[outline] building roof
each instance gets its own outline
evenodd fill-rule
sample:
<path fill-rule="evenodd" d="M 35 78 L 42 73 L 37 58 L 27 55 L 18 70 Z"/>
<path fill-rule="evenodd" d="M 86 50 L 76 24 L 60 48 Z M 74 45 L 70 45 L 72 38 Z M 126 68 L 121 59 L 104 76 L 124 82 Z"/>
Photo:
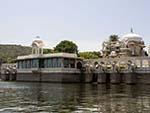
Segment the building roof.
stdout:
<path fill-rule="evenodd" d="M 32 54 L 24 56 L 18 56 L 17 59 L 18 60 L 30 59 L 39 58 L 47 58 L 56 57 L 69 58 L 82 59 L 76 55 L 78 54 L 64 53 L 52 53 L 50 54 Z"/>

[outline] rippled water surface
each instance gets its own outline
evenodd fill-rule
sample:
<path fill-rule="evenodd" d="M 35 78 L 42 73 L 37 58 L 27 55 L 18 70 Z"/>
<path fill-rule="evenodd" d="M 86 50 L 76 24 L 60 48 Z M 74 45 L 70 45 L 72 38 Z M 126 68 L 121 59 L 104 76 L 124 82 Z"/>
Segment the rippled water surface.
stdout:
<path fill-rule="evenodd" d="M 79 84 L 63 84 L 41 83 L 37 83 L 15 82 L 0 82 L 0 113 L 150 113 L 150 85 L 107 85 Z"/>

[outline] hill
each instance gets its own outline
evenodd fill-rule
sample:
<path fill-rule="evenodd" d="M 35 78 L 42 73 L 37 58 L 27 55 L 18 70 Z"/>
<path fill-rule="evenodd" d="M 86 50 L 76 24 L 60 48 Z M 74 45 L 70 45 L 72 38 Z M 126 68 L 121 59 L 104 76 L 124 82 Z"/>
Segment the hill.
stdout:
<path fill-rule="evenodd" d="M 31 54 L 32 48 L 28 46 L 17 45 L 1 44 L 0 45 L 0 58 L 3 62 L 4 63 L 10 63 L 14 62 L 17 57 L 18 56 Z M 86 59 L 90 59 L 90 58 L 94 59 L 99 57 L 99 52 L 92 51 L 94 52 L 79 52 L 79 56 L 82 57 Z M 56 52 L 54 50 L 50 49 L 44 49 L 44 54 Z"/>
<path fill-rule="evenodd" d="M 17 57 L 18 56 L 31 54 L 32 48 L 28 46 L 16 45 L 1 44 L 0 45 L 0 59 L 1 59 L 3 63 L 10 63 L 14 62 Z M 54 51 L 52 49 L 48 49 L 44 48 L 44 54 L 51 53 Z"/>
<path fill-rule="evenodd" d="M 18 45 L 9 45 L 5 44 L 7 45 L 3 44 L 0 44 L 0 60 L 1 58 L 4 63 L 9 63 L 14 62 L 14 60 L 18 57 L 16 56 L 29 54 L 31 53 L 31 47 L 24 46 Z"/>

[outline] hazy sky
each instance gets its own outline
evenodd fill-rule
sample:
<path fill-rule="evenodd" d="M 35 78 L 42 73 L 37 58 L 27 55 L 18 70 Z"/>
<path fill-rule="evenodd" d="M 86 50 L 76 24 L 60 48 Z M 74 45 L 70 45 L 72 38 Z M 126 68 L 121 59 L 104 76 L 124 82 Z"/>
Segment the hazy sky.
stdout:
<path fill-rule="evenodd" d="M 47 47 L 53 48 L 56 44 L 65 39 L 73 41 L 78 45 L 80 51 L 89 50 L 99 50 L 101 47 L 101 43 L 110 35 L 115 33 L 121 36 L 129 32 L 131 27 L 133 27 L 135 33 L 142 35 L 146 44 L 150 44 L 150 0 L 0 0 L 0 43 L 9 43 L 27 45 L 31 45 L 32 40 L 38 35 L 45 42 Z"/>

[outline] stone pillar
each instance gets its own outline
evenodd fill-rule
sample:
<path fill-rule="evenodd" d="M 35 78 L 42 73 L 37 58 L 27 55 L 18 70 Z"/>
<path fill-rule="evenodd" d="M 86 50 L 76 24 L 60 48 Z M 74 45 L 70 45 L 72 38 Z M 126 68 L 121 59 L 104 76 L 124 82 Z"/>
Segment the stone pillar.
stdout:
<path fill-rule="evenodd" d="M 121 81 L 121 83 L 125 83 L 125 77 L 124 73 L 120 73 Z"/>
<path fill-rule="evenodd" d="M 136 84 L 137 82 L 137 75 L 134 73 L 127 73 L 125 76 L 125 80 L 126 84 Z"/>
<path fill-rule="evenodd" d="M 35 48 L 35 53 L 33 54 L 38 54 L 38 50 L 39 49 Z"/>
<path fill-rule="evenodd" d="M 11 81 L 17 80 L 16 79 L 16 75 L 14 74 L 10 74 L 9 79 Z"/>
<path fill-rule="evenodd" d="M 61 68 L 64 68 L 64 60 L 65 59 L 61 58 Z M 75 68 L 76 68 L 76 67 L 75 66 Z"/>
<path fill-rule="evenodd" d="M 37 52 L 35 47 L 33 47 L 32 50 L 32 54 L 36 54 L 36 52 Z"/>
<path fill-rule="evenodd" d="M 106 83 L 106 74 L 104 73 L 98 73 L 98 78 L 97 82 L 101 84 Z"/>
<path fill-rule="evenodd" d="M 110 76 L 110 83 L 115 84 L 121 83 L 121 75 L 118 73 L 111 73 Z"/>
<path fill-rule="evenodd" d="M 92 82 L 92 73 L 85 73 L 85 77 L 84 82 L 87 83 Z"/>
<path fill-rule="evenodd" d="M 41 48 L 41 53 L 39 54 L 43 54 L 43 48 Z"/>
<path fill-rule="evenodd" d="M 40 54 L 40 48 L 37 49 L 37 54 Z"/>
<path fill-rule="evenodd" d="M 34 48 L 32 48 L 32 54 L 34 54 Z"/>

